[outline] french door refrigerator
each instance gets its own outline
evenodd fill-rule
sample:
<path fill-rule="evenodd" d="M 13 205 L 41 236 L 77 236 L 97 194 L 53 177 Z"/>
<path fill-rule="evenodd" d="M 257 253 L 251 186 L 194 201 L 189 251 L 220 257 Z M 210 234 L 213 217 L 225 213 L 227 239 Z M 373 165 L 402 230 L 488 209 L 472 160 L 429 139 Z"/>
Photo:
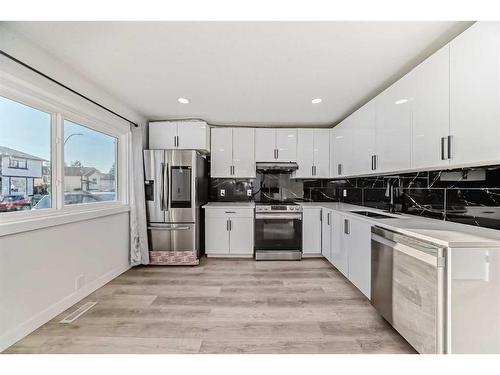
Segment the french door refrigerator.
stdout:
<path fill-rule="evenodd" d="M 201 228 L 203 221 L 201 217 L 202 213 L 201 206 L 206 203 L 208 195 L 208 178 L 206 174 L 206 160 L 198 151 L 186 150 L 144 150 L 145 189 L 148 233 L 150 251 L 157 252 L 185 252 L 192 251 L 198 258 L 202 253 Z"/>

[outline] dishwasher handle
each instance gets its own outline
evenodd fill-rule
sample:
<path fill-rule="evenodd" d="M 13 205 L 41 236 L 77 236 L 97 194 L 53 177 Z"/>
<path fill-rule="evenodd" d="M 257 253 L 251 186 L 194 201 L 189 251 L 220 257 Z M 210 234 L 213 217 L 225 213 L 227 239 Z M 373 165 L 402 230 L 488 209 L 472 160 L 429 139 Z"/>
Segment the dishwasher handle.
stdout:
<path fill-rule="evenodd" d="M 395 251 L 398 251 L 412 257 L 431 265 L 437 267 L 444 267 L 444 262 L 440 261 L 441 257 L 439 257 L 438 252 L 435 254 L 431 254 L 427 252 L 420 250 L 416 248 L 400 242 L 396 242 L 374 233 L 372 233 L 372 241 L 375 241 L 391 248 Z"/>

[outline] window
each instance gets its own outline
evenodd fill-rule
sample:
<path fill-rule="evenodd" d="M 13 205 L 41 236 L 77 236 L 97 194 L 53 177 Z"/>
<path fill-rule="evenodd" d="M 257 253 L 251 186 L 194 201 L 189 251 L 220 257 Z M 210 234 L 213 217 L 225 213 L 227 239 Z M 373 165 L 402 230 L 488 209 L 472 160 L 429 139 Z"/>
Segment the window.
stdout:
<path fill-rule="evenodd" d="M 20 169 L 27 169 L 27 160 L 25 159 L 20 159 L 12 157 L 11 157 L 9 161 L 9 168 Z"/>
<path fill-rule="evenodd" d="M 36 203 L 46 197 L 44 208 L 51 208 L 51 202 L 51 114 L 0 96 L 0 214 L 7 212 L 23 210 L 30 210 L 36 208 Z"/>
<path fill-rule="evenodd" d="M 116 192 L 117 186 L 116 182 L 117 146 L 117 138 L 102 133 L 68 120 L 64 120 L 64 140 L 63 144 L 64 150 L 64 204 L 68 205 L 116 200 Z"/>

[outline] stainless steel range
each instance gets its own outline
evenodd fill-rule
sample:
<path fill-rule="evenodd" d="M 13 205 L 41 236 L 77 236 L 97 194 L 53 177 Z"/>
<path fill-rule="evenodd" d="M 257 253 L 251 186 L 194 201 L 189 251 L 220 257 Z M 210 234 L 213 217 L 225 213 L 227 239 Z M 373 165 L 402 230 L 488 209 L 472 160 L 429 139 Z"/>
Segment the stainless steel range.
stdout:
<path fill-rule="evenodd" d="M 300 260 L 302 256 L 302 207 L 294 203 L 257 203 L 255 210 L 255 260 Z"/>

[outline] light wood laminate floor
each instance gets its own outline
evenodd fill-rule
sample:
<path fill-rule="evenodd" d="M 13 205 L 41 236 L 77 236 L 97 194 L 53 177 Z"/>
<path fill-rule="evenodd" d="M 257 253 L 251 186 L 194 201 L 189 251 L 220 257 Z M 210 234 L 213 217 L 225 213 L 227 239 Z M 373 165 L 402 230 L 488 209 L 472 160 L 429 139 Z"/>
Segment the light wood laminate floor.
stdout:
<path fill-rule="evenodd" d="M 367 299 L 324 259 L 307 259 L 299 261 L 256 262 L 252 260 L 229 260 L 204 258 L 199 267 L 139 267 L 129 270 L 8 349 L 4 353 L 414 353 L 414 351 L 398 333 L 378 315 Z M 71 324 L 60 324 L 60 320 L 77 307 L 88 301 L 97 301 L 97 305 Z"/>

